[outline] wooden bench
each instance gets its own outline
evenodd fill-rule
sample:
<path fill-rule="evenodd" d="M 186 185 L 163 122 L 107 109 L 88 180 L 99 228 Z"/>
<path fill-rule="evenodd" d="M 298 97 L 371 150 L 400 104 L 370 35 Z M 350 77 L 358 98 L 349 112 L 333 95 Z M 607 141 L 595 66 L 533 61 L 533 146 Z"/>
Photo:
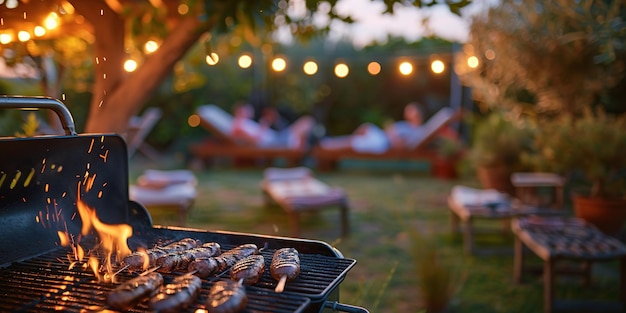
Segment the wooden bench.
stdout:
<path fill-rule="evenodd" d="M 514 271 L 514 279 L 516 283 L 521 283 L 524 270 L 524 252 L 526 247 L 543 260 L 544 308 L 544 313 L 550 313 L 556 310 L 567 310 L 601 312 L 623 312 L 626 308 L 626 246 L 618 240 L 603 233 L 590 224 L 580 219 L 569 217 L 535 217 L 514 218 L 511 225 L 515 238 Z M 563 299 L 556 300 L 554 294 L 555 274 L 562 273 L 582 275 L 584 284 L 589 286 L 591 279 L 591 266 L 593 261 L 610 261 L 619 259 L 620 267 L 619 279 L 620 283 L 619 302 Z M 578 270 L 568 269 L 564 271 L 557 267 L 557 262 L 565 260 L 583 261 L 583 267 Z"/>
<path fill-rule="evenodd" d="M 486 233 L 493 233 L 495 232 L 481 231 L 477 230 L 473 222 L 478 219 L 496 221 L 502 223 L 502 228 L 496 233 L 502 236 L 511 236 L 510 227 L 510 219 L 517 216 L 534 215 L 562 215 L 564 212 L 560 210 L 546 209 L 526 205 L 504 193 L 491 189 L 480 189 L 459 185 L 453 187 L 448 199 L 448 206 L 450 210 L 451 226 L 453 234 L 461 233 L 460 224 L 462 224 L 462 229 L 464 245 L 464 250 L 467 255 L 482 254 L 491 254 L 499 252 L 504 249 L 477 249 L 475 242 L 475 232 Z M 512 252 L 509 247 L 505 251 Z"/>
<path fill-rule="evenodd" d="M 314 177 L 309 169 L 304 167 L 288 168 L 267 168 L 264 172 L 264 178 L 261 185 L 267 207 L 272 203 L 276 203 L 287 213 L 293 237 L 300 237 L 300 229 L 299 214 L 308 211 L 316 211 L 327 208 L 338 208 L 340 212 L 341 226 L 341 233 L 343 238 L 349 236 L 349 210 L 348 199 L 343 189 L 335 187 L 331 187 Z"/>

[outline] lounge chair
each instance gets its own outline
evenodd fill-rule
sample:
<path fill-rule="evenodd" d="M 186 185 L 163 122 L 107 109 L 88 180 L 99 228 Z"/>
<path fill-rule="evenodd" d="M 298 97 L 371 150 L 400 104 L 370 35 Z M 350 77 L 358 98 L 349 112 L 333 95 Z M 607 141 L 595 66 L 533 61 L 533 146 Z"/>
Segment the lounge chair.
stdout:
<path fill-rule="evenodd" d="M 312 151 L 312 156 L 316 159 L 319 171 L 327 171 L 336 168 L 338 162 L 343 159 L 359 159 L 382 160 L 409 160 L 420 159 L 433 160 L 438 154 L 431 144 L 437 137 L 440 131 L 441 131 L 452 122 L 460 118 L 461 114 L 461 110 L 456 111 L 448 107 L 441 109 L 422 126 L 426 129 L 424 138 L 412 147 L 404 148 L 392 148 L 383 153 L 373 153 L 356 151 L 351 148 L 333 149 L 325 149 L 318 145 Z"/>
<path fill-rule="evenodd" d="M 159 156 L 155 149 L 148 145 L 145 140 L 148 135 L 152 130 L 162 116 L 162 112 L 160 108 L 154 107 L 150 107 L 140 116 L 133 116 L 129 122 L 125 137 L 127 144 L 128 154 L 129 158 L 133 157 L 136 152 L 139 151 L 147 157 L 153 160 L 157 160 Z"/>
<path fill-rule="evenodd" d="M 199 143 L 190 145 L 190 153 L 197 159 L 204 161 L 214 158 L 221 157 L 252 159 L 260 159 L 271 160 L 279 158 L 284 158 L 287 162 L 287 166 L 294 166 L 299 164 L 306 154 L 306 150 L 302 148 L 260 147 L 238 141 L 230 135 L 233 119 L 232 115 L 215 105 L 209 104 L 198 107 L 196 111 L 200 119 L 200 125 L 209 131 L 213 136 Z"/>

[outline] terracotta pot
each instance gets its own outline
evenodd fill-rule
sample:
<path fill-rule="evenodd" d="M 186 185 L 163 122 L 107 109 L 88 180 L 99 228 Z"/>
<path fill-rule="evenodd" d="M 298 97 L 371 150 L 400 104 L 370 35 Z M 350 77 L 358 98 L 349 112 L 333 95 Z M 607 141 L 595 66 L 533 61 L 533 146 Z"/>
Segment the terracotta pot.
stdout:
<path fill-rule="evenodd" d="M 514 187 L 511 182 L 511 176 L 512 172 L 508 167 L 504 166 L 497 166 L 491 167 L 479 166 L 477 169 L 478 178 L 484 188 L 489 189 L 494 189 L 506 193 L 510 195 L 514 195 L 515 191 Z"/>
<path fill-rule="evenodd" d="M 439 158 L 435 158 L 432 163 L 431 166 L 432 175 L 435 177 L 450 180 L 458 178 L 457 164 L 456 160 L 452 159 Z"/>
<path fill-rule="evenodd" d="M 618 234 L 626 220 L 626 199 L 620 198 L 607 198 L 587 197 L 579 195 L 574 195 L 573 198 L 574 211 L 576 216 L 585 220 L 592 224 L 605 233 L 613 236 Z"/>

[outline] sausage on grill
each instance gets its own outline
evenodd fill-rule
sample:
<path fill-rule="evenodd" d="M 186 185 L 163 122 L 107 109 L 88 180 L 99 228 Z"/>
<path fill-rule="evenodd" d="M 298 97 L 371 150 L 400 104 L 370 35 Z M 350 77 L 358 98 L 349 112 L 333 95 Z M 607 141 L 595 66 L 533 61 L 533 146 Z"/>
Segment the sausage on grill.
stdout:
<path fill-rule="evenodd" d="M 149 300 L 149 308 L 154 311 L 166 313 L 173 312 L 178 312 L 193 303 L 196 299 L 201 288 L 201 281 L 198 277 L 191 274 L 184 274 L 173 279 L 172 282 L 160 288 L 159 292 Z"/>
<path fill-rule="evenodd" d="M 222 272 L 233 266 L 238 261 L 246 257 L 254 254 L 258 254 L 258 247 L 254 244 L 244 244 L 223 253 L 219 256 L 207 258 L 200 258 L 193 261 L 189 264 L 188 271 L 191 272 L 195 272 L 198 277 L 205 278 L 208 276 Z"/>
<path fill-rule="evenodd" d="M 221 248 L 219 244 L 215 242 L 208 242 L 210 243 L 205 243 L 201 246 L 180 252 L 169 253 L 156 259 L 155 264 L 158 267 L 157 271 L 164 273 L 171 273 L 175 271 L 186 271 L 189 265 L 193 260 L 201 258 L 207 258 L 220 255 L 221 251 Z"/>
<path fill-rule="evenodd" d="M 246 307 L 248 299 L 246 294 L 245 287 L 239 283 L 231 280 L 221 280 L 214 284 L 209 291 L 205 305 L 210 313 L 236 313 L 241 311 Z"/>
<path fill-rule="evenodd" d="M 265 268 L 265 262 L 264 257 L 260 254 L 249 256 L 241 260 L 234 264 L 231 270 L 230 276 L 233 281 L 239 281 L 241 280 L 243 284 L 248 285 L 252 285 L 258 283 L 262 276 L 264 272 Z"/>
<path fill-rule="evenodd" d="M 277 250 L 276 250 L 273 256 L 270 267 L 270 273 L 273 278 L 278 281 L 275 291 L 279 293 L 283 291 L 285 283 L 288 281 L 292 281 L 300 274 L 300 261 L 298 251 L 294 248 L 282 248 Z"/>
<path fill-rule="evenodd" d="M 156 247 L 142 251 L 137 251 L 125 257 L 122 264 L 126 266 L 131 270 L 140 270 L 145 269 L 144 265 L 147 258 L 148 267 L 155 265 L 156 260 L 160 257 L 168 254 L 182 251 L 194 248 L 200 245 L 201 241 L 190 238 L 185 238 L 162 247 Z"/>
<path fill-rule="evenodd" d="M 130 309 L 140 302 L 144 298 L 155 294 L 159 288 L 163 283 L 163 278 L 161 274 L 155 272 L 151 272 L 144 275 L 133 278 L 123 283 L 110 292 L 107 297 L 107 303 L 113 308 L 124 311 Z"/>

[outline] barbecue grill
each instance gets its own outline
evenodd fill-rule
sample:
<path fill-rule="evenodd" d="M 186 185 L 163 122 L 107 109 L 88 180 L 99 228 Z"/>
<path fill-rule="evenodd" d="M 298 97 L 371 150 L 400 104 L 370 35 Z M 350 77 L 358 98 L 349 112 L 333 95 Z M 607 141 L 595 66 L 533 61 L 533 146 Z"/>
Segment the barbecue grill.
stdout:
<path fill-rule="evenodd" d="M 209 231 L 197 229 L 154 225 L 146 208 L 128 198 L 128 161 L 126 144 L 120 136 L 113 134 L 76 134 L 71 114 L 59 100 L 40 97 L 13 97 L 1 96 L 0 108 L 21 109 L 50 109 L 57 113 L 65 130 L 66 135 L 25 138 L 0 138 L 0 312 L 38 312 L 55 311 L 78 312 L 98 312 L 111 310 L 106 304 L 106 295 L 119 284 L 140 274 L 125 270 L 104 272 L 107 257 L 105 235 L 97 229 L 96 223 L 113 227 L 132 226 L 132 235 L 125 240 L 130 250 L 164 245 L 188 237 L 203 241 L 219 243 L 224 251 L 245 243 L 254 243 L 261 248 L 266 261 L 266 270 L 259 284 L 245 287 L 249 303 L 243 312 L 324 312 L 329 311 L 368 312 L 365 308 L 339 303 L 339 285 L 357 261 L 344 257 L 339 251 L 323 241 L 310 240 L 223 231 Z M 301 272 L 295 281 L 288 283 L 282 293 L 275 293 L 276 281 L 269 276 L 269 264 L 274 250 L 284 247 L 294 247 L 300 252 Z M 203 279 L 200 295 L 185 311 L 202 313 L 209 288 L 218 280 L 228 279 L 228 273 Z M 134 308 L 130 312 L 150 311 L 144 301 Z M 182 273 L 164 274 L 166 283 Z M 99 265 L 93 266 L 90 260 L 96 260 Z M 120 270 L 113 261 L 113 270 Z"/>

